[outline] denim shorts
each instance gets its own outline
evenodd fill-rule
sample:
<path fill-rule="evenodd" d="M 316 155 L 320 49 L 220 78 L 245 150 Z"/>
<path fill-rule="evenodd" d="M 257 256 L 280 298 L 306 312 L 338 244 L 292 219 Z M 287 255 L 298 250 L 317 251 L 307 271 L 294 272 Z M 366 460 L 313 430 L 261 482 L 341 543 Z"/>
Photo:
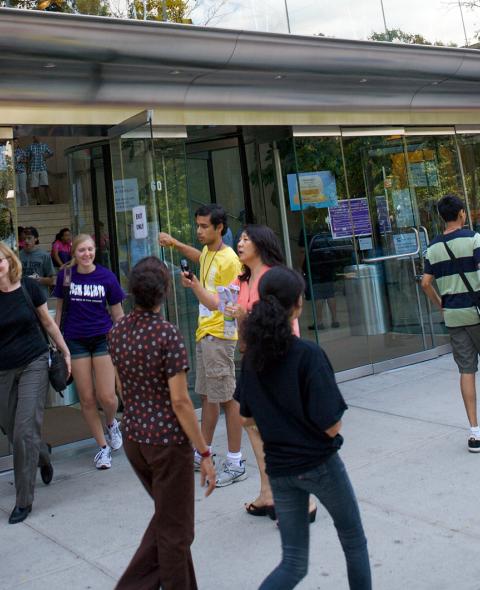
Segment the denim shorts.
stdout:
<path fill-rule="evenodd" d="M 72 360 L 80 358 L 102 356 L 109 354 L 107 344 L 106 335 L 101 335 L 88 338 L 72 339 L 66 339 L 66 343 L 70 351 Z"/>

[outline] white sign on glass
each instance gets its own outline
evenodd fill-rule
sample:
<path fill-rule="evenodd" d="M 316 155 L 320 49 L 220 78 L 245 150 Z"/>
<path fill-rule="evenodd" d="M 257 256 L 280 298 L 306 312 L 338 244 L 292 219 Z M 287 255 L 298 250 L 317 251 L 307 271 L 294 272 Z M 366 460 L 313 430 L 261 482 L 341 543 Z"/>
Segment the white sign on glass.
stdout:
<path fill-rule="evenodd" d="M 114 188 L 115 208 L 116 212 L 126 212 L 139 204 L 139 194 L 137 178 L 129 178 L 127 179 L 114 180 Z"/>
<path fill-rule="evenodd" d="M 133 221 L 134 239 L 144 239 L 148 237 L 148 228 L 146 216 L 146 208 L 144 205 L 140 205 L 132 208 L 132 214 Z"/>

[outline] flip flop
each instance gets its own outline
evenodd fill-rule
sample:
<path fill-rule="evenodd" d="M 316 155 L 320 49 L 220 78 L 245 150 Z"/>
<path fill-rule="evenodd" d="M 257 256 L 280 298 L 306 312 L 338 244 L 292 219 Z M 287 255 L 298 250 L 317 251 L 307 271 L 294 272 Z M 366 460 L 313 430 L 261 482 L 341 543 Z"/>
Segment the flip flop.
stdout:
<path fill-rule="evenodd" d="M 245 509 L 248 514 L 255 516 L 269 516 L 273 521 L 275 518 L 275 509 L 273 505 L 256 506 L 253 502 L 249 504 L 245 504 Z"/>

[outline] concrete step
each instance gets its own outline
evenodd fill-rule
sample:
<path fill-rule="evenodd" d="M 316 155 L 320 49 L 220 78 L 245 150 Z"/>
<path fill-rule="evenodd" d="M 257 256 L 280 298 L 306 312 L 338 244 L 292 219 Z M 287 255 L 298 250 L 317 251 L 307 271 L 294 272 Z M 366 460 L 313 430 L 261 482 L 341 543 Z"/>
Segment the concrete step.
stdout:
<path fill-rule="evenodd" d="M 71 218 L 70 207 L 68 203 L 60 203 L 51 205 L 38 205 L 18 207 L 17 212 L 18 226 L 34 226 L 39 232 L 40 247 L 49 252 L 52 244 L 58 231 L 64 227 L 71 227 Z"/>

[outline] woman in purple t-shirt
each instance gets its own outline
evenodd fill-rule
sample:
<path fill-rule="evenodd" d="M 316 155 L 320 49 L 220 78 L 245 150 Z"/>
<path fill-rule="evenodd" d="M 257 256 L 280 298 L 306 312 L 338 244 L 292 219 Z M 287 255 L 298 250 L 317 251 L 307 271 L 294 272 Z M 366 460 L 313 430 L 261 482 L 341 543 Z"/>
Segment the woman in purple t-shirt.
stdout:
<path fill-rule="evenodd" d="M 123 316 L 122 302 L 125 296 L 116 277 L 109 269 L 94 263 L 95 255 L 95 243 L 89 235 L 80 234 L 72 242 L 72 260 L 58 273 L 56 286 L 53 293 L 57 298 L 56 321 L 59 326 L 63 322 L 62 330 L 72 357 L 72 371 L 83 415 L 99 447 L 94 459 L 97 469 L 107 469 L 111 467 L 111 451 L 119 449 L 122 445 L 122 438 L 115 416 L 119 405 L 115 391 L 115 375 L 113 365 L 107 347 L 106 336 L 112 327 L 113 322 L 119 321 Z M 106 436 L 98 410 L 98 403 L 102 408 L 105 415 L 107 431 Z"/>

